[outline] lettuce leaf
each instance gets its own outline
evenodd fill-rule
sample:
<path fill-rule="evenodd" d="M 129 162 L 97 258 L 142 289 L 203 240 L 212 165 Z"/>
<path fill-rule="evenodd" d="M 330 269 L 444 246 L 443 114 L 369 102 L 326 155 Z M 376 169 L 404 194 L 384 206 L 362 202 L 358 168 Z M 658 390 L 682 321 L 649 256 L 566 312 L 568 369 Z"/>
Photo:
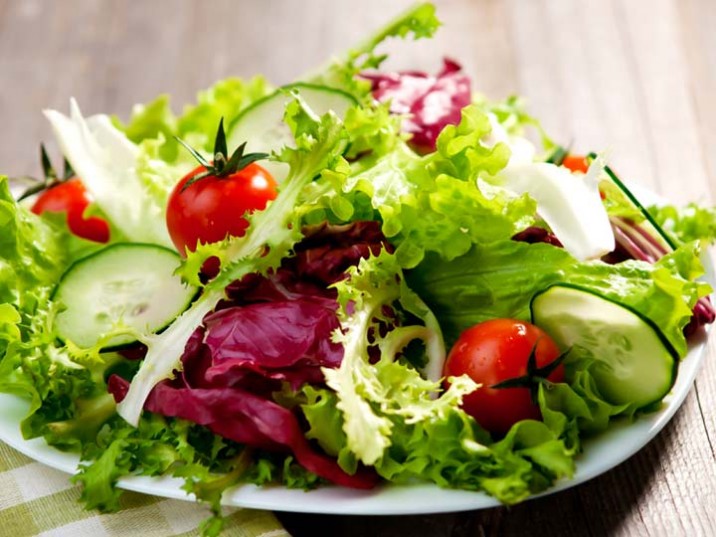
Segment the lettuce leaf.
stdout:
<path fill-rule="evenodd" d="M 652 206 L 647 209 L 658 224 L 668 233 L 682 243 L 699 240 L 712 245 L 716 240 L 716 207 L 704 207 L 694 203 L 690 203 L 684 207 L 678 208 L 672 205 L 658 206 Z"/>
<path fill-rule="evenodd" d="M 147 188 L 136 169 L 140 149 L 112 124 L 108 116 L 99 114 L 85 119 L 74 99 L 71 103 L 70 117 L 53 110 L 45 111 L 64 154 L 105 217 L 130 241 L 172 246 L 165 223 L 165 196 L 157 194 L 156 189 Z"/>
<path fill-rule="evenodd" d="M 3 231 L 0 235 L 0 302 L 16 305 L 25 310 L 35 305 L 33 294 L 40 287 L 53 286 L 70 260 L 67 251 L 68 233 L 50 220 L 39 217 L 17 204 L 10 191 L 8 179 L 0 175 L 0 227 Z"/>
<path fill-rule="evenodd" d="M 124 132 L 127 138 L 135 144 L 140 144 L 143 140 L 160 138 L 167 143 L 162 143 L 162 157 L 169 161 L 176 159 L 178 145 L 170 141 L 177 132 L 177 120 L 171 109 L 169 95 L 161 95 L 149 103 L 134 105 L 129 121 L 125 124 L 116 116 L 111 117 L 115 127 Z"/>
<path fill-rule="evenodd" d="M 579 263 L 564 250 L 545 243 L 531 244 L 514 241 L 499 241 L 491 244 L 476 245 L 465 255 L 447 263 L 439 261 L 435 254 L 431 254 L 413 271 L 408 274 L 408 282 L 423 298 L 441 322 L 448 344 L 454 342 L 463 330 L 486 319 L 503 317 L 530 320 L 529 301 L 535 293 L 557 282 L 570 282 L 598 292 L 618 302 L 632 307 L 654 322 L 683 357 L 688 349 L 682 330 L 691 317 L 691 311 L 698 298 L 707 294 L 710 288 L 706 283 L 691 281 L 703 273 L 697 244 L 685 245 L 652 265 L 637 261 L 627 261 L 613 266 L 600 262 Z"/>
<path fill-rule="evenodd" d="M 494 101 L 489 99 L 484 95 L 478 93 L 473 95 L 472 102 L 489 115 L 493 115 L 496 121 L 509 137 L 524 139 L 530 129 L 535 130 L 539 137 L 544 151 L 549 152 L 554 150 L 558 146 L 549 136 L 538 119 L 527 112 L 525 99 L 519 96 L 513 95 L 502 100 Z"/>
<path fill-rule="evenodd" d="M 435 14 L 435 6 L 429 3 L 422 3 L 411 7 L 403 13 L 397 16 L 382 28 L 349 50 L 340 57 L 317 69 L 315 73 L 302 77 L 305 81 L 337 88 L 348 92 L 361 99 L 368 99 L 370 95 L 371 85 L 367 80 L 362 80 L 357 76 L 363 71 L 377 68 L 388 56 L 376 52 L 376 48 L 387 39 L 395 37 L 404 38 L 410 36 L 414 39 L 430 38 L 441 24 Z"/>
<path fill-rule="evenodd" d="M 256 76 L 248 80 L 232 77 L 221 80 L 212 86 L 198 93 L 196 104 L 186 106 L 182 114 L 177 116 L 172 112 L 169 95 L 161 95 L 149 103 L 134 105 L 130 119 L 126 124 L 116 117 L 112 118 L 115 126 L 124 132 L 128 139 L 137 144 L 147 140 L 160 140 L 158 154 L 165 162 L 173 163 L 184 154 L 174 136 L 185 139 L 198 149 L 210 152 L 213 147 L 214 138 L 219 121 L 223 118 L 226 125 L 231 125 L 242 110 L 257 100 L 269 94 L 273 90 L 263 77 Z"/>
<path fill-rule="evenodd" d="M 478 178 L 497 174 L 509 161 L 509 149 L 501 142 L 491 147 L 483 144 L 482 139 L 492 128 L 488 117 L 476 107 L 470 106 L 463 109 L 460 125 L 447 125 L 437 140 L 437 152 L 420 157 L 399 140 L 392 152 L 381 157 L 368 157 L 354 165 L 350 175 L 343 186 L 344 192 L 361 192 L 369 196 L 372 205 L 381 216 L 384 232 L 397 246 L 396 255 L 404 268 L 414 267 L 422 260 L 426 251 L 438 252 L 442 258 L 449 260 L 464 254 L 475 243 L 482 243 L 508 238 L 531 222 L 535 211 L 535 203 L 527 196 L 516 197 L 497 192 L 485 193 L 476 182 Z"/>

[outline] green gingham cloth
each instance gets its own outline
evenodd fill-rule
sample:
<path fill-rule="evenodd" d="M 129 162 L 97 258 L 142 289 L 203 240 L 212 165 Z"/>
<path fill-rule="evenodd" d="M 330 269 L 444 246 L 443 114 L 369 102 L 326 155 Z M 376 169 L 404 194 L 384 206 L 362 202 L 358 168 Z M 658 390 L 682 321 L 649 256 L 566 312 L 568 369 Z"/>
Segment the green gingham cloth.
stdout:
<path fill-rule="evenodd" d="M 0 535 L 16 537 L 107 537 L 124 536 L 161 537 L 198 535 L 197 526 L 210 515 L 206 507 L 192 502 L 162 498 L 126 491 L 121 498 L 122 511 L 106 514 L 85 510 L 78 500 L 80 495 L 79 487 L 71 484 L 69 475 L 32 460 L 0 441 Z M 222 536 L 255 537 L 291 537 L 273 514 L 267 511 L 233 508 L 225 508 L 226 520 Z"/>

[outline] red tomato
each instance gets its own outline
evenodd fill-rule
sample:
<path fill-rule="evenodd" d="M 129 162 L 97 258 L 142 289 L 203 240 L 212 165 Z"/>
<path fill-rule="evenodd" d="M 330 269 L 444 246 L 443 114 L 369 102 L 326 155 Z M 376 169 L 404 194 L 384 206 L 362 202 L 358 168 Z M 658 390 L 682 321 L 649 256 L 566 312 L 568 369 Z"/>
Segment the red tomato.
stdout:
<path fill-rule="evenodd" d="M 106 221 L 96 216 L 84 217 L 83 213 L 90 203 L 91 199 L 81 181 L 77 178 L 73 178 L 51 187 L 41 193 L 31 207 L 31 211 L 38 215 L 47 211 L 52 212 L 66 212 L 68 227 L 73 234 L 92 241 L 106 243 L 109 239 L 109 227 Z"/>
<path fill-rule="evenodd" d="M 488 431 L 501 435 L 507 432 L 514 423 L 524 419 L 541 419 L 539 408 L 532 400 L 529 387 L 491 388 L 498 383 L 527 375 L 527 363 L 532 350 L 536 347 L 535 355 L 537 369 L 551 363 L 560 356 L 560 350 L 551 338 L 541 329 L 529 323 L 511 319 L 495 319 L 478 324 L 463 332 L 449 353 L 444 369 L 444 376 L 458 376 L 465 374 L 483 386 L 464 398 L 463 409 Z M 564 378 L 564 368 L 561 364 L 546 378 L 553 382 L 561 382 Z"/>
<path fill-rule="evenodd" d="M 586 173 L 588 169 L 589 165 L 586 158 L 581 155 L 568 155 L 563 159 L 562 165 L 568 169 L 573 172 L 577 172 Z"/>
<path fill-rule="evenodd" d="M 236 172 L 223 178 L 210 175 L 200 179 L 183 189 L 184 185 L 195 176 L 205 171 L 205 167 L 199 166 L 179 181 L 170 195 L 167 207 L 167 224 L 170 237 L 180 253 L 185 256 L 187 250 L 192 251 L 196 248 L 198 242 L 207 243 L 223 240 L 227 235 L 242 236 L 248 226 L 248 222 L 243 216 L 247 213 L 264 209 L 269 201 L 277 196 L 277 185 L 272 176 L 263 168 L 254 162 Z"/>

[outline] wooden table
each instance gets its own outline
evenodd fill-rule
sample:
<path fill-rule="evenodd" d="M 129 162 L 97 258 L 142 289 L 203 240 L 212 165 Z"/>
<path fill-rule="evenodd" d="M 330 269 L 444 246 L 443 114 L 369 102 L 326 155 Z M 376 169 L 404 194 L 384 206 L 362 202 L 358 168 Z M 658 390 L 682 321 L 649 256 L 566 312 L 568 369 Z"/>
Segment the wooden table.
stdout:
<path fill-rule="evenodd" d="M 577 150 L 603 149 L 622 176 L 642 183 L 679 204 L 689 201 L 714 202 L 716 189 L 716 4 L 713 0 L 512 0 L 439 0 L 439 13 L 445 24 L 434 41 L 390 47 L 403 52 L 388 65 L 398 67 L 436 68 L 444 54 L 460 60 L 477 88 L 495 99 L 515 92 L 528 98 L 531 110 L 556 139 L 573 143 Z M 0 0 L 0 170 L 9 174 L 39 173 L 37 142 L 51 140 L 50 128 L 39 112 L 44 106 L 66 109 L 70 95 L 78 99 L 86 113 L 105 111 L 126 117 L 133 103 L 147 101 L 162 92 L 172 93 L 176 108 L 191 100 L 196 91 L 223 77 L 261 72 L 277 84 L 289 81 L 355 41 L 408 4 L 405 0 L 304 1 L 289 0 L 105 2 L 79 1 Z M 716 530 L 716 455 L 712 439 L 716 434 L 716 341 L 713 337 L 705 366 L 681 410 L 661 434 L 637 455 L 604 475 L 571 490 L 513 507 L 446 515 L 410 517 L 350 517 L 282 515 L 282 519 L 294 535 L 645 535 L 713 535 Z"/>

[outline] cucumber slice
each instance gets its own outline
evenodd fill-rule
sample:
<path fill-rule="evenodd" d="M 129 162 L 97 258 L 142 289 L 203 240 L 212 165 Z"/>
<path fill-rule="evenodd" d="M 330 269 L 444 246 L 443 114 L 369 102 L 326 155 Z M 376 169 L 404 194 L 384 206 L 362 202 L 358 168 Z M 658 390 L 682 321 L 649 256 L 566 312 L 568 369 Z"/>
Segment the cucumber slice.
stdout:
<path fill-rule="evenodd" d="M 156 332 L 167 326 L 189 306 L 197 290 L 184 284 L 174 272 L 180 262 L 180 256 L 170 249 L 151 244 L 135 243 L 119 243 L 107 247 L 76 262 L 64 273 L 53 294 L 53 299 L 63 305 L 64 309 L 57 314 L 54 322 L 59 338 L 64 341 L 70 341 L 83 348 L 93 347 L 102 336 L 120 323 L 146 334 Z M 115 336 L 105 345 L 105 349 L 116 348 L 136 341 L 135 337 L 129 334 Z"/>
<path fill-rule="evenodd" d="M 588 351 L 597 361 L 592 372 L 601 394 L 612 404 L 635 404 L 639 409 L 659 401 L 670 391 L 676 379 L 678 367 L 678 354 L 652 321 L 630 308 L 615 302 L 592 291 L 566 284 L 556 284 L 534 296 L 530 306 L 533 323 L 543 329 L 563 348 L 578 346 Z"/>
<path fill-rule="evenodd" d="M 352 95 L 337 89 L 313 84 L 297 83 L 281 87 L 272 94 L 258 101 L 243 111 L 228 128 L 228 148 L 235 148 L 246 141 L 246 152 L 267 152 L 278 151 L 286 145 L 293 145 L 295 141 L 289 128 L 283 121 L 285 107 L 292 99 L 290 90 L 296 90 L 315 114 L 322 115 L 332 110 L 342 119 L 347 110 L 359 103 Z M 259 164 L 264 167 L 280 182 L 288 174 L 288 167 L 285 163 L 263 161 Z"/>

